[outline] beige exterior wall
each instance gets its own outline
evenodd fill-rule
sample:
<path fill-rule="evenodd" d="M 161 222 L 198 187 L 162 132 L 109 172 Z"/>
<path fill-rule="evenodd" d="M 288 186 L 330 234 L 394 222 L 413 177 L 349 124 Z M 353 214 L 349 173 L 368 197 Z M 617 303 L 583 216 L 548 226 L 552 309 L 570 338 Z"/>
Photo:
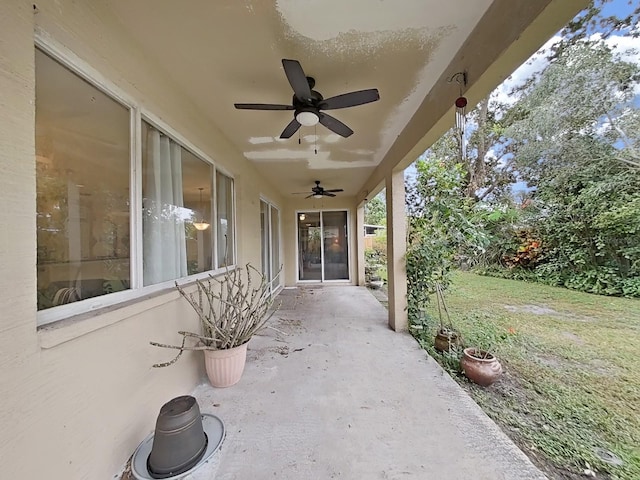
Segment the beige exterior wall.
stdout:
<path fill-rule="evenodd" d="M 100 7 L 70 0 L 37 3 L 39 12 L 34 15 L 33 2 L 3 0 L 0 17 L 0 169 L 1 226 L 0 231 L 0 383 L 1 387 L 0 430 L 0 454 L 3 478 L 111 479 L 123 466 L 139 442 L 152 428 L 160 406 L 174 396 L 187 393 L 204 377 L 200 356 L 189 354 L 176 365 L 165 369 L 151 369 L 152 363 L 170 358 L 172 353 L 149 346 L 149 340 L 168 342 L 177 340 L 177 329 L 197 329 L 197 321 L 174 290 L 103 313 L 61 322 L 46 330 L 36 330 L 36 265 L 34 107 L 34 31 L 38 30 L 93 69 L 101 79 L 114 84 L 119 90 L 174 129 L 236 178 L 238 263 L 252 262 L 260 266 L 260 234 L 259 197 L 261 193 L 283 208 L 280 193 L 262 181 L 254 169 L 217 130 L 213 123 L 166 79 L 162 65 L 145 56 L 119 27 L 114 18 Z"/>

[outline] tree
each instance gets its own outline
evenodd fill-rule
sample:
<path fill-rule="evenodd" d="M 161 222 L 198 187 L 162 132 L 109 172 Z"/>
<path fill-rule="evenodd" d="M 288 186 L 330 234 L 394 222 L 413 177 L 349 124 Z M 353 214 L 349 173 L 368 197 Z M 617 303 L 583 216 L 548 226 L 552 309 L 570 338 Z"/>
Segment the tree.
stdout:
<path fill-rule="evenodd" d="M 638 65 L 625 62 L 601 41 L 579 42 L 566 49 L 544 72 L 537 83 L 528 85 L 523 91 L 522 99 L 511 109 L 508 116 L 511 124 L 504 134 L 515 143 L 519 169 L 534 184 L 543 171 L 561 166 L 564 159 L 591 161 L 593 155 L 591 138 L 616 147 L 612 153 L 615 159 L 631 167 L 640 168 L 640 138 L 637 134 L 637 129 L 640 124 L 640 113 L 634 105 L 635 89 L 640 79 L 640 70 Z M 595 150 L 601 154 L 605 150 Z M 572 155 L 564 155 L 569 150 Z"/>
<path fill-rule="evenodd" d="M 370 200 L 365 205 L 365 217 L 364 222 L 368 225 L 386 225 L 386 201 L 384 198 L 384 190 Z"/>
<path fill-rule="evenodd" d="M 455 127 L 446 132 L 425 154 L 425 158 L 446 162 L 451 165 L 459 164 L 462 168 L 462 191 L 465 197 L 475 203 L 503 195 L 515 178 L 515 174 L 512 155 L 503 135 L 505 127 L 504 120 L 504 113 L 508 107 L 487 95 L 467 116 L 468 127 L 466 132 L 459 132 Z M 462 155 L 462 143 L 461 133 L 465 135 L 464 147 L 466 155 Z"/>
<path fill-rule="evenodd" d="M 631 1 L 626 2 L 609 0 L 591 0 L 588 6 L 583 10 L 561 30 L 559 40 L 552 45 L 549 56 L 549 60 L 554 60 L 563 54 L 566 48 L 589 39 L 595 34 L 603 40 L 614 35 L 626 35 L 636 37 L 640 35 L 636 27 L 640 22 L 640 6 L 636 5 Z M 613 2 L 617 8 L 611 9 Z"/>
<path fill-rule="evenodd" d="M 640 161 L 637 129 L 640 113 L 634 103 L 639 77 L 639 66 L 623 61 L 601 41 L 580 41 L 564 49 L 540 77 L 538 82 L 527 87 L 521 99 L 510 113 L 512 124 L 504 133 L 510 139 L 519 171 L 535 190 L 535 203 L 538 213 L 532 220 L 543 239 L 544 251 L 541 263 L 535 267 L 536 276 L 546 282 L 601 294 L 640 296 Z"/>

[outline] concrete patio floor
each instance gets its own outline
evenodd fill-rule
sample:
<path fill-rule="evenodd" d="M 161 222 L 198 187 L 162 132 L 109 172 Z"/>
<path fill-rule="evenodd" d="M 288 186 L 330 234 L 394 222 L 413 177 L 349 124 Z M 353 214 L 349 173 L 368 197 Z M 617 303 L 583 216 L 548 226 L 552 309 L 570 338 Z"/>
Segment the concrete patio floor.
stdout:
<path fill-rule="evenodd" d="M 202 384 L 195 391 L 202 413 L 214 413 L 225 421 L 227 435 L 217 462 L 197 472 L 197 478 L 234 479 L 396 479 L 413 478 L 441 480 L 479 480 L 542 479 L 546 478 L 437 364 L 422 351 L 410 335 L 394 333 L 387 328 L 387 311 L 365 287 L 324 286 L 283 290 L 278 299 L 283 304 L 271 321 L 272 328 L 251 340 L 245 373 L 238 384 L 224 390 Z"/>

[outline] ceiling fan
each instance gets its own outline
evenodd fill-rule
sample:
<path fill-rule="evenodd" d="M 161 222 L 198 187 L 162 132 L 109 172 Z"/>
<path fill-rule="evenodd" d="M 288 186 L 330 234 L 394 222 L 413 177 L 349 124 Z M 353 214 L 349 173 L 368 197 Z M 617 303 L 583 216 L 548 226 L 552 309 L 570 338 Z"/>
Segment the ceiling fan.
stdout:
<path fill-rule="evenodd" d="M 377 89 L 370 89 L 350 92 L 325 99 L 320 93 L 314 90 L 315 78 L 306 76 L 299 62 L 295 60 L 281 59 L 288 80 L 294 92 L 292 105 L 272 104 L 235 103 L 235 108 L 253 110 L 294 110 L 294 118 L 281 133 L 280 138 L 290 138 L 302 126 L 312 126 L 320 123 L 330 130 L 345 138 L 353 134 L 353 130 L 337 119 L 323 112 L 325 110 L 332 110 L 356 106 L 377 101 L 380 97 Z"/>
<path fill-rule="evenodd" d="M 306 198 L 322 198 L 323 196 L 334 197 L 336 196 L 335 193 L 345 191 L 342 189 L 333 189 L 327 190 L 320 186 L 320 181 L 316 180 L 315 185 L 311 190 L 310 194 Z M 307 194 L 310 192 L 297 192 L 293 195 L 300 194 Z"/>

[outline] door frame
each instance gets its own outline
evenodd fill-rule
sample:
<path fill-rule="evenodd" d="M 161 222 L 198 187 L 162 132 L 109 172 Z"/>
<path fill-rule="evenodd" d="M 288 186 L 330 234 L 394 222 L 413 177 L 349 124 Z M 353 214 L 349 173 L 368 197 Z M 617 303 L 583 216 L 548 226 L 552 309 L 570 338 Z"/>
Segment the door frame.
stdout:
<path fill-rule="evenodd" d="M 296 209 L 294 218 L 295 232 L 296 260 L 296 283 L 303 284 L 312 284 L 316 283 L 329 284 L 348 284 L 352 283 L 352 252 L 353 248 L 352 241 L 351 210 L 347 208 L 308 209 Z M 346 244 L 348 249 L 347 261 L 348 263 L 347 267 L 348 279 L 325 280 L 324 264 L 325 260 L 324 249 L 324 237 L 323 212 L 346 212 L 346 225 L 347 240 Z M 299 227 L 298 223 L 300 213 L 319 213 L 322 237 L 321 246 L 321 280 L 308 280 L 300 279 L 300 244 Z"/>

